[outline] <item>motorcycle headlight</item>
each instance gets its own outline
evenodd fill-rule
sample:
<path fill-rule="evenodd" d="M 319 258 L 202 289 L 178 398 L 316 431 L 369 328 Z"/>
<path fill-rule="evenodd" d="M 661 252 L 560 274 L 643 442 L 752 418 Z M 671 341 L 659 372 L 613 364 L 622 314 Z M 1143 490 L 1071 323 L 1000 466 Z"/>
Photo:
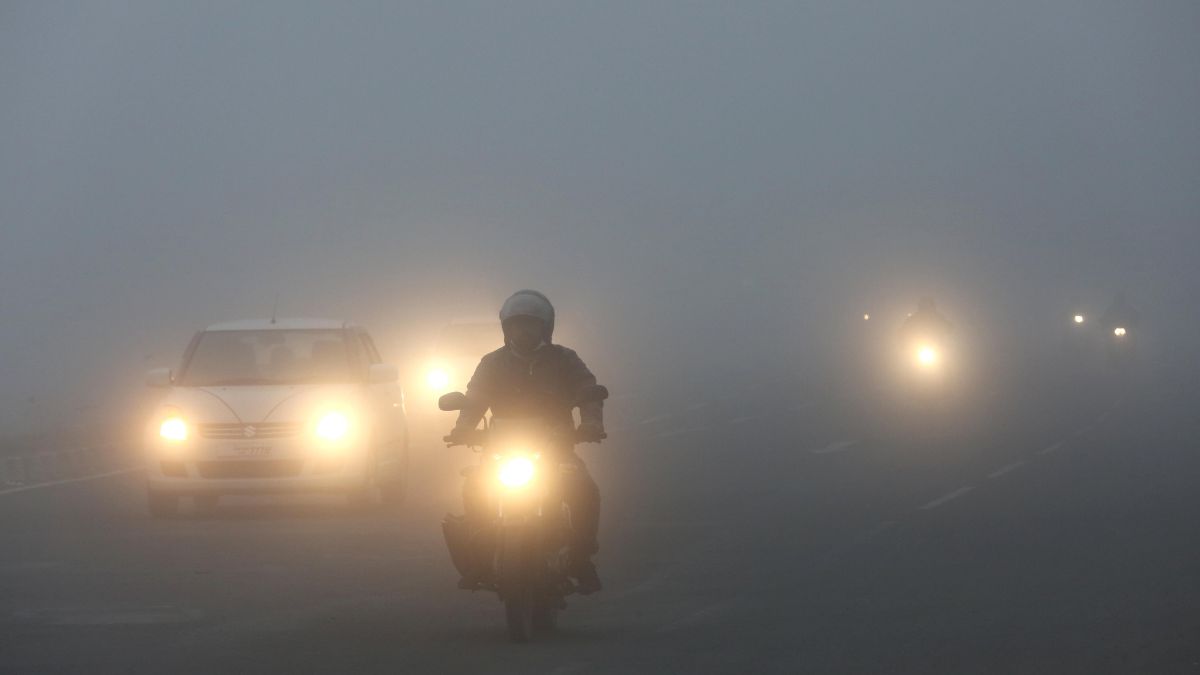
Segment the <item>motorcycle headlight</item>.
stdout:
<path fill-rule="evenodd" d="M 337 441 L 341 440 L 347 436 L 349 432 L 350 424 L 348 417 L 343 413 L 339 411 L 329 411 L 322 415 L 318 420 L 315 429 L 316 435 L 322 439 L 328 441 Z"/>
<path fill-rule="evenodd" d="M 1074 323 L 1078 324 L 1082 324 L 1085 320 L 1084 316 L 1080 314 L 1076 314 L 1073 318 Z"/>
<path fill-rule="evenodd" d="M 179 414 L 172 414 L 164 419 L 160 424 L 159 430 L 159 434 L 161 438 L 171 442 L 183 442 L 187 440 L 188 436 L 188 426 L 185 420 Z"/>
<path fill-rule="evenodd" d="M 535 465 L 531 458 L 524 456 L 514 456 L 502 460 L 498 473 L 498 477 L 502 484 L 509 488 L 519 488 L 528 484 L 533 478 L 535 471 Z"/>
<path fill-rule="evenodd" d="M 1113 333 L 1116 337 L 1124 337 L 1126 334 L 1126 329 L 1123 327 L 1115 327 Z"/>

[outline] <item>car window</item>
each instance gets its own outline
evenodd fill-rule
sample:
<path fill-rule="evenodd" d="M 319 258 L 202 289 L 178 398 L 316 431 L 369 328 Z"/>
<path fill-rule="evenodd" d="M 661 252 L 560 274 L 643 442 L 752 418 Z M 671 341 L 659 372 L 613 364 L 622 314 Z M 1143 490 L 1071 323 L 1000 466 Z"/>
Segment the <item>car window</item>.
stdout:
<path fill-rule="evenodd" d="M 180 377 L 181 384 L 192 386 L 252 384 L 294 384 L 320 382 L 343 382 L 362 378 L 356 352 L 349 347 L 342 330 L 246 330 L 242 331 L 206 331 L 199 336 L 185 364 Z"/>

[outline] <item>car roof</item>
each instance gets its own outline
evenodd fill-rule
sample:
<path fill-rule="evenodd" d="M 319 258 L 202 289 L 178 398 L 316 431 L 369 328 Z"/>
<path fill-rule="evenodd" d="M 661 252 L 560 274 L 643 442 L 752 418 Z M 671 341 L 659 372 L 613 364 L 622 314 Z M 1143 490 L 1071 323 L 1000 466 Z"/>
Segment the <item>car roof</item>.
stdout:
<path fill-rule="evenodd" d="M 274 330 L 335 330 L 357 328 L 352 322 L 334 319 L 298 318 L 280 318 L 275 320 L 267 319 L 249 319 L 232 321 L 213 324 L 207 327 L 206 331 Z"/>

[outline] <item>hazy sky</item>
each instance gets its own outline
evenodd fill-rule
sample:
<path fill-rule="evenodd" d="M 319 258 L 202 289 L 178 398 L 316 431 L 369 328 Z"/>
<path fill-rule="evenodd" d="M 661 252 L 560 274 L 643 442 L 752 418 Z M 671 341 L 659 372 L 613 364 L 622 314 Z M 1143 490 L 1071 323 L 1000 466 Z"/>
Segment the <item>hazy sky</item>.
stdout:
<path fill-rule="evenodd" d="M 4 2 L 0 17 L 0 427 L 51 419 L 53 410 L 110 405 L 106 391 L 135 388 L 145 367 L 174 363 L 191 331 L 215 320 L 266 315 L 277 292 L 284 315 L 348 316 L 374 327 L 397 359 L 413 327 L 491 311 L 508 292 L 527 285 L 546 290 L 576 325 L 647 355 L 729 355 L 776 340 L 803 340 L 806 327 L 865 305 L 909 306 L 919 293 L 935 292 L 951 313 L 1035 324 L 1069 303 L 1103 304 L 1121 287 L 1150 315 L 1195 338 L 1200 240 L 1200 10 L 1195 2 L 1084 2 L 579 3 Z"/>

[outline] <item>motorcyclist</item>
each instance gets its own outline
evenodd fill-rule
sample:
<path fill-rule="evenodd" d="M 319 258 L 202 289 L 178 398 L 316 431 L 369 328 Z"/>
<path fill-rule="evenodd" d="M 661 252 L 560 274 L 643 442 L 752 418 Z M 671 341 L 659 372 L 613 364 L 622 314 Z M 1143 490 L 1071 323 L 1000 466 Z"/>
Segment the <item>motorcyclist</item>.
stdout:
<path fill-rule="evenodd" d="M 505 344 L 502 348 L 483 356 L 468 385 L 466 394 L 468 400 L 446 440 L 453 443 L 469 436 L 489 409 L 498 417 L 540 418 L 553 429 L 569 433 L 574 427 L 572 410 L 582 391 L 596 383 L 596 378 L 573 350 L 552 343 L 555 319 L 554 307 L 542 293 L 532 290 L 520 290 L 504 301 L 500 315 Z M 582 460 L 574 452 L 574 441 L 564 440 L 559 443 L 560 462 L 565 466 L 562 478 L 563 499 L 570 511 L 572 532 L 569 548 L 567 573 L 576 579 L 579 593 L 588 594 L 601 590 L 601 583 L 591 558 L 597 552 L 600 498 L 599 489 Z M 481 471 L 468 476 L 464 484 L 463 495 L 466 519 L 474 529 L 489 527 L 492 515 Z M 581 441 L 596 441 L 604 437 L 602 401 L 580 404 L 580 424 L 574 438 Z M 459 584 L 473 587 L 486 579 L 465 577 Z M 479 569 L 478 576 L 486 575 L 489 570 Z"/>
<path fill-rule="evenodd" d="M 1105 333 L 1111 335 L 1113 330 L 1120 327 L 1134 332 L 1138 325 L 1140 315 L 1138 311 L 1132 307 L 1123 292 L 1118 292 L 1102 316 L 1099 323 Z"/>

